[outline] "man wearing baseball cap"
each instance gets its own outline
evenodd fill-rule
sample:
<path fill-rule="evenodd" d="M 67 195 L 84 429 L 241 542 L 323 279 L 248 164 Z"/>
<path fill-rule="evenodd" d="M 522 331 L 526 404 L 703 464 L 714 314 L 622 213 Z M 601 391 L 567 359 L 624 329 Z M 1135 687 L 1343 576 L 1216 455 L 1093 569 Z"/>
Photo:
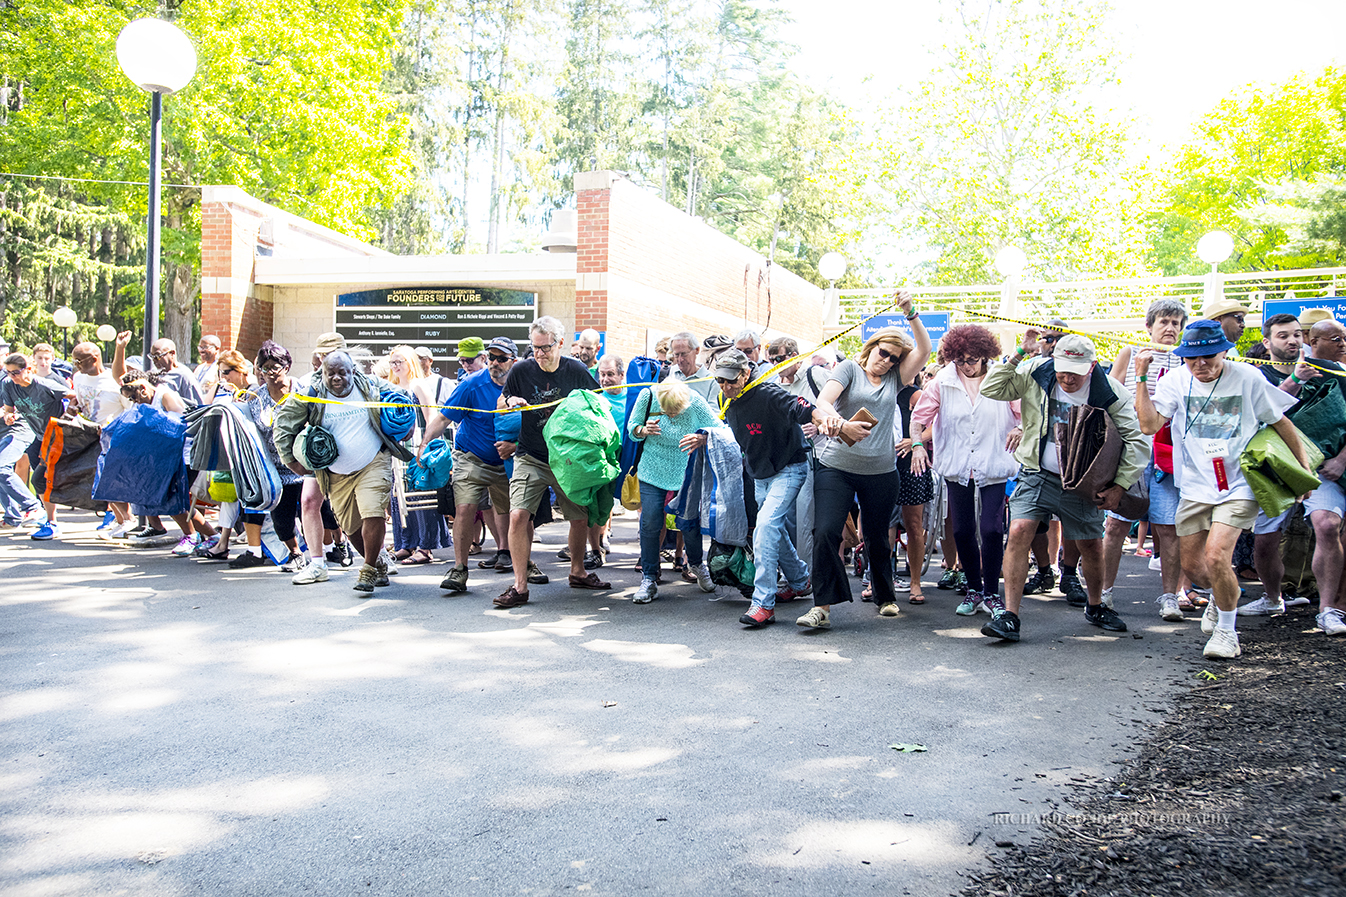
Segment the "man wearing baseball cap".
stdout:
<path fill-rule="evenodd" d="M 1005 554 L 1004 605 L 982 629 L 984 635 L 1014 642 L 1020 639 L 1019 611 L 1027 574 L 1029 550 L 1039 524 L 1055 515 L 1062 521 L 1062 538 L 1078 542 L 1087 589 L 1086 622 L 1109 631 L 1123 632 L 1128 628 L 1118 614 L 1102 602 L 1104 510 L 1116 510 L 1123 493 L 1141 477 L 1150 450 L 1139 428 L 1129 391 L 1097 368 L 1094 343 L 1080 334 L 1062 335 L 1050 356 L 1023 361 L 1033 345 L 1021 346 L 1009 360 L 994 367 L 984 379 L 981 396 L 1002 401 L 1021 400 L 1022 439 L 1015 453 L 1021 467 L 1017 486 L 1009 504 L 1011 518 Z M 1126 445 L 1113 483 L 1091 500 L 1063 490 L 1055 424 L 1066 421 L 1071 405 L 1086 405 L 1107 410 Z"/>
<path fill-rule="evenodd" d="M 1231 565 L 1234 546 L 1242 531 L 1253 526 L 1259 508 L 1238 464 L 1241 453 L 1262 425 L 1272 425 L 1305 469 L 1312 469 L 1295 428 L 1284 413 L 1295 400 L 1274 386 L 1252 366 L 1225 358 L 1234 345 L 1223 322 L 1203 318 L 1188 325 L 1174 354 L 1184 359 L 1184 368 L 1176 369 L 1159 381 L 1152 399 L 1145 388 L 1136 390 L 1137 413 L 1144 433 L 1153 434 L 1171 420 L 1174 439 L 1174 474 L 1180 496 L 1175 525 L 1184 570 L 1197 585 L 1213 590 L 1202 621 L 1202 631 L 1211 635 L 1202 652 L 1206 658 L 1233 659 L 1242 653 L 1235 627 L 1239 586 Z M 1146 348 L 1136 356 L 1137 380 L 1146 379 L 1152 352 Z"/>
<path fill-rule="evenodd" d="M 484 356 L 486 347 L 484 341 L 478 337 L 468 337 L 459 341 L 457 359 L 459 363 L 457 378 L 460 381 L 474 373 L 486 369 L 486 360 Z"/>

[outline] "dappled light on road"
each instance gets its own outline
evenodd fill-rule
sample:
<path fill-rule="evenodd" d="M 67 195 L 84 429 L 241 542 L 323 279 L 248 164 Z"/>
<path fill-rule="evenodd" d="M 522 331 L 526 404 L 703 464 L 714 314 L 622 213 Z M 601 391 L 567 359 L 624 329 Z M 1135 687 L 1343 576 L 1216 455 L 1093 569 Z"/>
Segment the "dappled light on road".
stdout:
<path fill-rule="evenodd" d="M 619 660 L 636 663 L 641 663 L 667 669 L 681 669 L 705 663 L 704 660 L 694 658 L 695 650 L 684 645 L 605 640 L 595 640 L 582 644 L 586 649 L 611 655 Z"/>
<path fill-rule="evenodd" d="M 757 862 L 762 865 L 796 869 L 844 864 L 849 865 L 864 863 L 881 866 L 916 860 L 923 863 L 959 865 L 965 862 L 971 852 L 954 827 L 945 823 L 925 824 L 900 823 L 881 819 L 822 821 L 779 835 L 780 848 L 757 856 Z"/>

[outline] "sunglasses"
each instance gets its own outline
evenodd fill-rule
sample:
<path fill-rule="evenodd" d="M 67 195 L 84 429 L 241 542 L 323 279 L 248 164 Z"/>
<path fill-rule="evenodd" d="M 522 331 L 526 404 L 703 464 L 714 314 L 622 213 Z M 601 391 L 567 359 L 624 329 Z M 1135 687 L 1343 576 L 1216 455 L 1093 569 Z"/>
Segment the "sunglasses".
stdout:
<path fill-rule="evenodd" d="M 288 368 L 287 366 L 276 364 L 265 366 L 258 369 L 265 375 L 272 376 L 285 372 Z"/>
<path fill-rule="evenodd" d="M 492 353 L 488 353 L 489 362 L 492 363 L 502 364 L 510 360 L 511 356 L 503 354 Z"/>
<path fill-rule="evenodd" d="M 954 363 L 957 365 L 980 365 L 984 359 L 976 358 L 967 358 L 965 359 L 957 359 Z"/>
<path fill-rule="evenodd" d="M 1054 344 L 1061 339 L 1061 334 L 1054 334 L 1052 335 L 1044 335 L 1041 337 L 1041 341 L 1049 345 Z"/>
<path fill-rule="evenodd" d="M 240 369 L 234 368 L 225 368 L 221 367 L 219 370 L 221 376 L 233 373 Z"/>
<path fill-rule="evenodd" d="M 738 377 L 730 378 L 725 378 L 717 376 L 716 375 L 715 379 L 717 383 L 722 384 L 732 384 L 737 382 L 739 378 Z"/>
<path fill-rule="evenodd" d="M 876 347 L 876 350 L 882 359 L 892 362 L 897 362 L 900 358 L 899 354 L 890 352 L 881 347 Z"/>
<path fill-rule="evenodd" d="M 4 369 L 6 373 L 12 375 L 16 375 L 27 369 L 25 368 L 15 368 L 5 367 Z"/>
<path fill-rule="evenodd" d="M 773 365 L 783 363 L 793 356 L 785 355 L 778 355 L 776 356 L 769 356 L 769 360 Z"/>

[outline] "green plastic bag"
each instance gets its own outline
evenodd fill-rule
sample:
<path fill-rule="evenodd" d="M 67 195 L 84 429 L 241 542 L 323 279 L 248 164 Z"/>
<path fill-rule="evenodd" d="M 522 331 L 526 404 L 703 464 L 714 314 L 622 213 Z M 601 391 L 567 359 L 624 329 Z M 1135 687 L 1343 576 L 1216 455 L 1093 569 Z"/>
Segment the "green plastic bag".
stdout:
<path fill-rule="evenodd" d="M 1240 457 L 1240 467 L 1260 507 L 1269 518 L 1278 516 L 1291 508 L 1299 495 L 1309 492 L 1321 485 L 1321 481 L 1317 475 L 1301 466 L 1288 446 L 1272 426 L 1265 426 L 1249 442 Z M 1324 456 L 1317 446 L 1301 432 L 1299 437 L 1314 472 L 1324 462 Z"/>
<path fill-rule="evenodd" d="M 607 399 L 588 391 L 574 391 L 562 401 L 545 425 L 543 433 L 548 449 L 550 466 L 560 488 L 572 502 L 588 509 L 590 525 L 601 525 L 609 519 L 616 490 L 615 481 L 621 470 L 617 463 L 622 440 L 612 417 Z"/>
<path fill-rule="evenodd" d="M 1297 429 L 1322 451 L 1325 457 L 1332 457 L 1339 453 L 1346 438 L 1346 402 L 1335 375 L 1326 375 L 1303 384 L 1299 398 L 1300 402 L 1287 413 Z"/>

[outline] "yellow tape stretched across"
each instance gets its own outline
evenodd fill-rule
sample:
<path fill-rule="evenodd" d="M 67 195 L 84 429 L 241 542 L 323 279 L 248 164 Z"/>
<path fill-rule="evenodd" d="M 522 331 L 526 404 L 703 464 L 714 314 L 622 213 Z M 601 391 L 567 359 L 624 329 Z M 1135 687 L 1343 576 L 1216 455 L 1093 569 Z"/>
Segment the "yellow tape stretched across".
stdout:
<path fill-rule="evenodd" d="M 412 407 L 424 410 L 447 410 L 494 414 L 499 414 L 546 409 L 560 404 L 564 399 L 546 403 L 501 409 L 483 409 L 455 406 L 426 405 L 417 403 L 363 402 L 349 402 L 293 393 L 286 396 L 300 401 L 325 404 L 351 404 L 363 407 Z M 783 369 L 808 357 L 860 328 L 871 319 L 887 312 L 896 306 L 896 302 L 891 302 L 846 329 L 805 351 L 772 366 L 748 383 L 735 399 L 724 403 L 718 415 L 722 420 L 730 404 Z M 1084 336 L 1090 340 L 1162 351 L 1171 351 L 1174 347 L 1140 339 L 1112 335 L 1099 332 L 1065 328 L 1052 328 L 1052 332 Z M 1012 324 L 1041 332 L 1047 328 L 1039 323 L 956 307 L 956 300 L 932 299 L 927 305 L 937 307 L 953 305 L 960 314 L 973 316 L 987 320 Z M 623 390 L 658 385 L 653 382 L 639 382 L 588 391 L 600 394 L 614 388 Z M 1346 378 L 1346 371 L 1333 370 L 1314 364 L 1311 358 L 1303 362 L 1323 373 Z M 1271 365 L 1278 363 L 1268 359 L 1238 358 L 1243 363 Z M 713 376 L 686 380 L 682 382 L 695 383 L 713 379 Z"/>

